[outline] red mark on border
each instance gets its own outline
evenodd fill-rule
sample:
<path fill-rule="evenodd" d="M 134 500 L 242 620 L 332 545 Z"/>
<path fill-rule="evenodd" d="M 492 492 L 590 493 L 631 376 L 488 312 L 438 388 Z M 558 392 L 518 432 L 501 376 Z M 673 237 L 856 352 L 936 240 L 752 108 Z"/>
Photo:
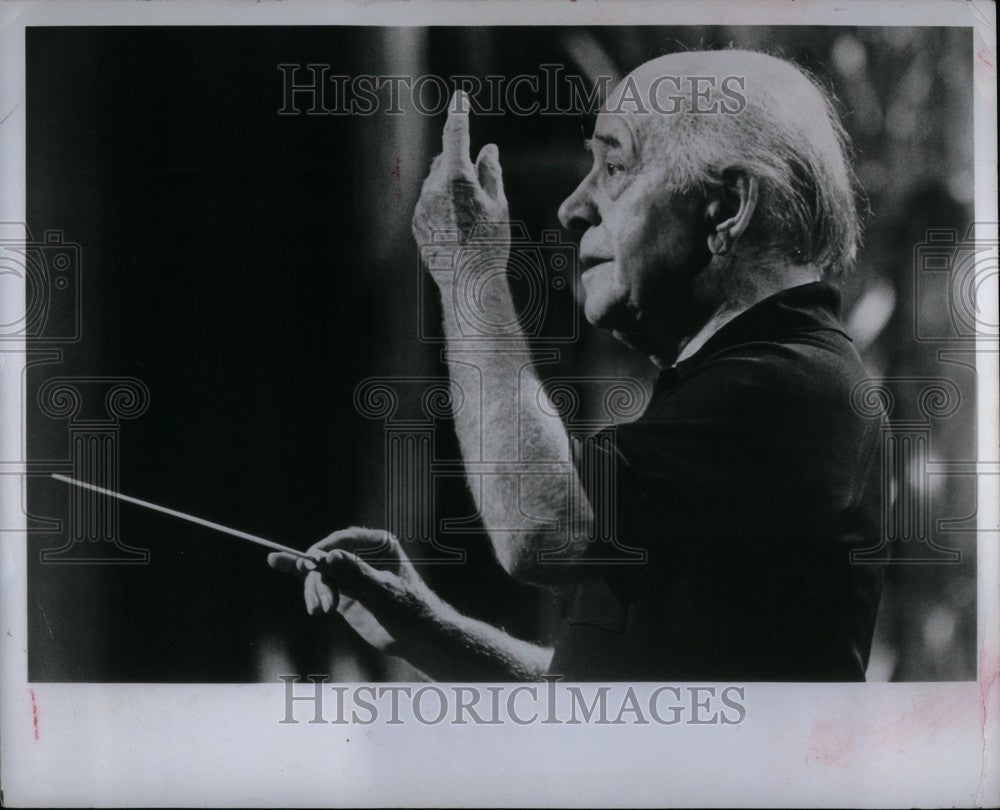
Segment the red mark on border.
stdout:
<path fill-rule="evenodd" d="M 32 713 L 34 733 L 34 739 L 37 741 L 40 737 L 39 732 L 38 711 L 36 697 L 33 689 L 29 689 L 32 706 Z"/>
<path fill-rule="evenodd" d="M 981 700 L 981 708 L 980 727 L 983 746 L 983 751 L 979 787 L 976 794 L 978 798 L 986 776 L 986 752 L 987 748 L 986 731 L 991 708 L 995 709 L 995 705 L 991 706 L 996 700 L 991 698 L 991 694 L 1000 676 L 1000 659 L 987 648 L 983 647 L 980 651 L 980 660 L 978 678 Z"/>
<path fill-rule="evenodd" d="M 401 171 L 401 165 L 399 156 L 397 155 L 394 161 L 394 166 L 392 175 L 395 179 L 395 202 L 398 204 L 402 202 Z"/>

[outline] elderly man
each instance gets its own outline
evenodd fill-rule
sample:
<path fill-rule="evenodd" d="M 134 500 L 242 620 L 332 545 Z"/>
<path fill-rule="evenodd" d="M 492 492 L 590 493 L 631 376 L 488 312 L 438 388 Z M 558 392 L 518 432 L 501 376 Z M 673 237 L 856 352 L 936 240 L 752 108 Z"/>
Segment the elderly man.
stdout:
<path fill-rule="evenodd" d="M 492 352 L 476 344 L 484 406 L 455 409 L 455 423 L 464 458 L 478 460 L 473 492 L 499 561 L 512 576 L 561 588 L 566 594 L 563 627 L 551 651 L 459 614 L 427 588 L 394 538 L 381 531 L 353 528 L 335 533 L 312 548 L 318 566 L 273 554 L 271 565 L 302 575 L 309 612 L 331 610 L 341 589 L 341 611 L 362 635 L 437 679 L 521 680 L 549 673 L 575 680 L 864 680 L 880 589 L 880 571 L 851 562 L 850 551 L 876 542 L 879 497 L 878 426 L 853 412 L 849 395 L 865 371 L 837 316 L 836 279 L 852 266 L 860 236 L 842 130 L 825 94 L 790 63 L 754 52 L 721 51 L 674 54 L 641 65 L 609 96 L 594 127 L 592 169 L 559 209 L 562 224 L 579 233 L 586 318 L 652 359 L 661 370 L 648 408 L 639 419 L 573 449 L 559 420 L 551 418 L 540 383 L 505 331 Z M 459 96 L 445 126 L 443 152 L 435 159 L 414 216 L 414 235 L 425 246 L 436 230 L 459 230 L 477 267 L 506 261 L 508 213 L 496 146 L 487 145 L 470 161 L 467 101 Z M 717 90 L 733 75 L 742 79 L 744 108 L 708 113 L 675 104 L 678 85 L 706 75 Z M 450 373 L 457 386 L 470 384 L 468 365 L 453 351 L 463 343 L 455 308 L 463 303 L 460 273 L 432 273 L 440 288 Z M 485 304 L 497 325 L 517 319 L 505 285 L 485 286 Z M 573 458 L 570 476 L 518 475 L 517 463 Z M 614 543 L 595 540 L 593 526 L 613 513 Z M 520 514 L 561 530 L 513 528 Z M 611 475 L 577 472 L 595 466 Z"/>

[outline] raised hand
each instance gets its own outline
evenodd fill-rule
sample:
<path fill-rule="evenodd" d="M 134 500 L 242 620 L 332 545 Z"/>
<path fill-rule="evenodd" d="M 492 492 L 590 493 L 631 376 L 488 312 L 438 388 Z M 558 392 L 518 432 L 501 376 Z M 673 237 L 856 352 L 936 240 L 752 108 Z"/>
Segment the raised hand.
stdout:
<path fill-rule="evenodd" d="M 474 165 L 470 157 L 469 106 L 465 94 L 459 91 L 452 99 L 443 133 L 442 153 L 435 157 L 415 209 L 412 224 L 413 235 L 420 247 L 434 244 L 435 233 L 458 232 L 461 244 L 472 244 L 476 235 L 487 235 L 488 250 L 501 253 L 500 259 L 505 261 L 510 241 L 509 217 L 497 147 L 493 143 L 482 146 Z"/>

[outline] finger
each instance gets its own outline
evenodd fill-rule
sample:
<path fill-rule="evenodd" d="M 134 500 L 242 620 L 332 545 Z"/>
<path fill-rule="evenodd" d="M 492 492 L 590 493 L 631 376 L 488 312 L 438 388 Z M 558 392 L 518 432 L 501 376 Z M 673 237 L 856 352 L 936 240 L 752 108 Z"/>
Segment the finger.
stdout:
<path fill-rule="evenodd" d="M 311 572 L 305 578 L 303 588 L 304 596 L 308 610 L 311 604 L 314 608 L 320 603 L 316 589 L 316 581 L 319 576 L 318 572 Z M 314 612 L 310 609 L 310 613 Z"/>
<path fill-rule="evenodd" d="M 360 553 L 364 556 L 378 557 L 385 555 L 395 556 L 392 552 L 393 540 L 391 535 L 383 530 L 360 527 L 350 527 L 345 529 L 337 531 L 310 547 L 308 554 L 318 560 L 323 559 L 332 550 L 339 549 L 352 553 Z"/>
<path fill-rule="evenodd" d="M 487 144 L 480 151 L 475 164 L 476 172 L 480 184 L 486 193 L 493 199 L 500 199 L 504 197 L 502 171 L 499 161 L 498 147 L 494 144 Z"/>
<path fill-rule="evenodd" d="M 339 589 L 334 578 L 330 577 L 325 577 L 321 575 L 315 586 L 315 589 L 319 600 L 320 606 L 324 613 L 328 613 L 332 610 L 336 610 L 339 602 Z"/>
<path fill-rule="evenodd" d="M 279 572 L 288 573 L 304 578 L 308 570 L 304 570 L 299 564 L 307 562 L 302 558 L 283 552 L 278 553 L 269 553 L 267 559 L 268 565 Z"/>
<path fill-rule="evenodd" d="M 304 578 L 312 571 L 316 570 L 318 560 L 312 560 L 300 557 L 296 557 L 295 564 L 296 571 L 300 578 Z"/>
<path fill-rule="evenodd" d="M 319 578 L 318 572 L 311 572 L 306 578 L 304 589 L 304 597 L 307 611 L 309 615 L 315 615 L 320 603 L 315 588 L 315 580 Z"/>
<path fill-rule="evenodd" d="M 386 584 L 385 575 L 354 554 L 346 553 L 340 550 L 334 550 L 326 558 L 327 568 L 336 579 L 340 587 L 346 592 L 366 605 L 383 594 Z"/>
<path fill-rule="evenodd" d="M 471 168 L 470 151 L 469 118 L 469 106 L 467 97 L 463 91 L 456 91 L 449 105 L 448 117 L 443 130 L 443 161 L 450 170 Z"/>
<path fill-rule="evenodd" d="M 307 608 L 311 615 L 319 611 L 327 613 L 338 608 L 340 600 L 339 588 L 333 576 L 325 577 L 318 571 L 313 571 L 306 579 L 304 585 L 304 596 Z"/>

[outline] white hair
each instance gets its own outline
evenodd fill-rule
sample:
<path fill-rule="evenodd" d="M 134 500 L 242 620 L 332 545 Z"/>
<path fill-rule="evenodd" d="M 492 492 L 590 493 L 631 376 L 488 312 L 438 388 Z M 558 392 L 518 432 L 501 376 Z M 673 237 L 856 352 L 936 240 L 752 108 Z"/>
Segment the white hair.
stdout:
<path fill-rule="evenodd" d="M 687 109 L 668 116 L 666 148 L 678 185 L 689 188 L 718 187 L 728 169 L 742 169 L 757 179 L 759 203 L 738 248 L 782 258 L 797 264 L 814 263 L 831 279 L 852 270 L 861 242 L 861 225 L 856 194 L 856 181 L 849 160 L 849 142 L 829 94 L 802 69 L 785 60 L 750 51 L 724 50 L 673 54 L 650 62 L 635 71 L 693 75 L 699 71 L 719 77 L 734 76 L 743 79 L 740 91 L 746 102 L 738 112 L 702 114 Z M 712 95 L 733 108 L 733 96 L 723 97 L 718 83 Z"/>

